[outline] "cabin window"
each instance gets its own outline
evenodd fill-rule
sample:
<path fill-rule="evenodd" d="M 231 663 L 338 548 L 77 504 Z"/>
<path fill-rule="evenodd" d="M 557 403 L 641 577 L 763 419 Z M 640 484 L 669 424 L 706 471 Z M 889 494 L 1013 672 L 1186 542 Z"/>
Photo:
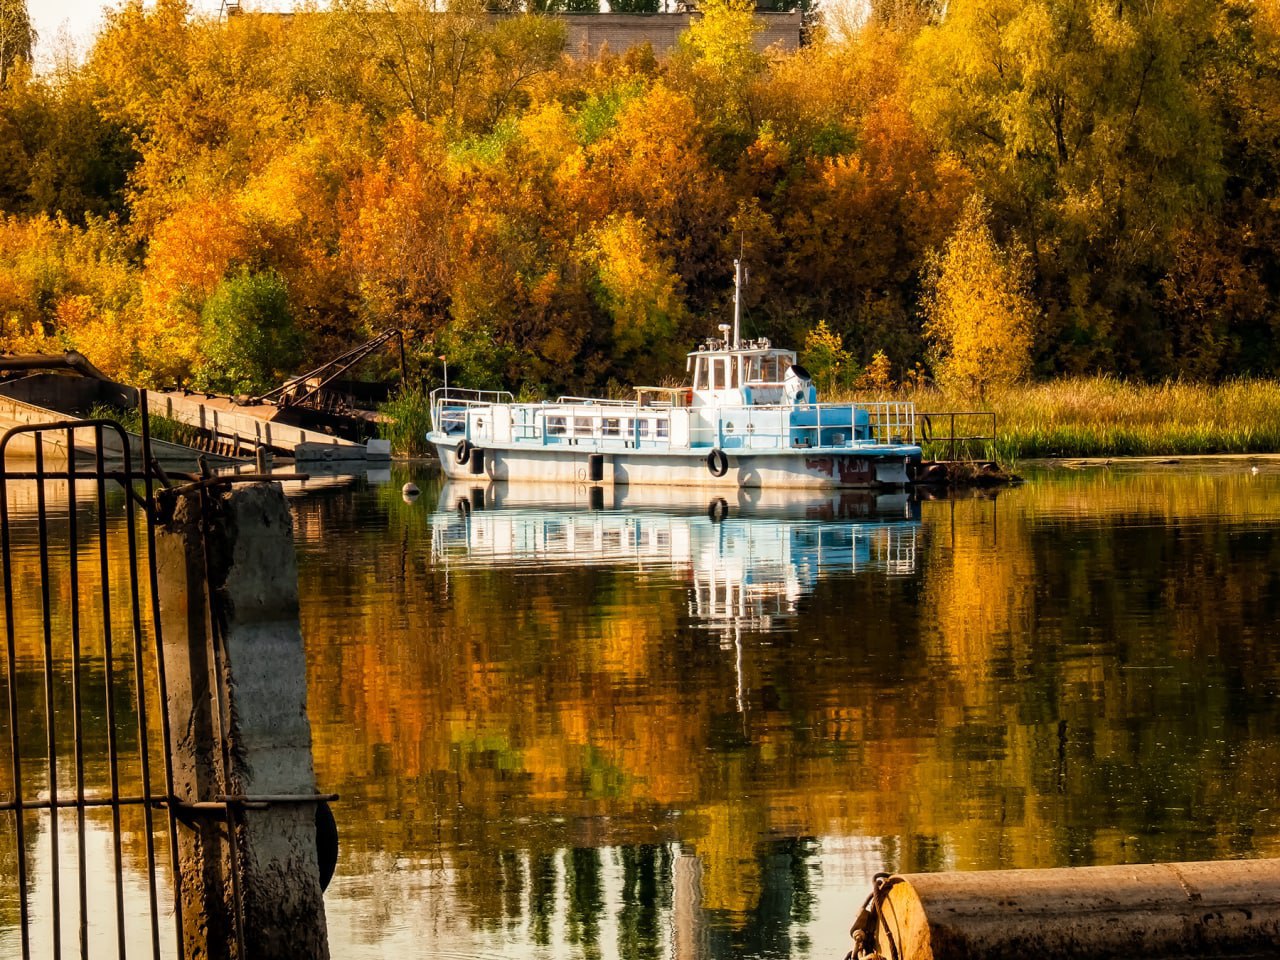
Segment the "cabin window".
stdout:
<path fill-rule="evenodd" d="M 655 422 L 657 439 L 667 439 L 669 436 L 669 421 L 662 419 Z"/>
<path fill-rule="evenodd" d="M 565 418 L 561 416 L 549 417 L 547 420 L 547 434 L 553 436 L 563 436 L 566 432 L 566 422 Z"/>
<path fill-rule="evenodd" d="M 749 373 L 750 382 L 769 383 L 776 383 L 781 381 L 782 377 L 778 357 L 774 356 L 752 358 Z"/>
<path fill-rule="evenodd" d="M 694 388 L 699 390 L 706 389 L 708 384 L 707 375 L 707 361 L 703 358 L 698 358 L 695 362 L 695 369 Z"/>
<path fill-rule="evenodd" d="M 617 437 L 620 433 L 620 422 L 618 418 L 604 418 L 603 423 L 603 428 L 602 432 L 604 437 Z"/>
<path fill-rule="evenodd" d="M 648 439 L 650 432 L 650 421 L 647 419 L 638 419 L 636 427 L 637 433 L 637 437 L 641 439 Z"/>
<path fill-rule="evenodd" d="M 722 390 L 726 388 L 726 373 L 725 368 L 726 360 L 722 359 L 717 359 L 712 362 L 713 381 L 712 384 L 712 389 L 717 390 Z"/>
<path fill-rule="evenodd" d="M 574 433 L 575 437 L 590 437 L 592 434 L 592 422 L 590 418 L 586 417 L 574 417 Z"/>

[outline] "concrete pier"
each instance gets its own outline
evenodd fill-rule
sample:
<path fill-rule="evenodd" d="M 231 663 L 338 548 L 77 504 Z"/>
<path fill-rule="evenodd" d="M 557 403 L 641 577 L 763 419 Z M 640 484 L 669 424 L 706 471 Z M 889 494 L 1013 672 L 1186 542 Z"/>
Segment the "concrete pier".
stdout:
<path fill-rule="evenodd" d="M 187 956 L 215 960 L 326 960 L 328 948 L 316 835 L 316 786 L 306 705 L 306 668 L 298 616 L 298 590 L 291 517 L 278 484 L 257 483 L 234 487 L 228 492 L 206 491 L 210 507 L 203 512 L 198 492 L 178 498 L 157 537 L 157 554 L 176 793 L 186 806 L 180 810 L 181 895 Z M 235 847 L 227 839 L 227 822 L 234 823 Z M 244 954 L 238 957 L 238 937 L 243 936 Z"/>
<path fill-rule="evenodd" d="M 307 429 L 278 421 L 280 410 L 272 405 L 238 406 L 229 398 L 186 393 L 179 391 L 153 391 L 148 393 L 148 409 L 153 416 L 161 416 L 200 428 L 215 437 L 250 451 L 260 446 L 266 446 L 274 452 L 300 460 L 345 460 L 390 459 L 389 446 L 375 442 L 371 444 L 357 443 L 314 429 Z"/>
<path fill-rule="evenodd" d="M 1280 859 L 960 873 L 914 874 L 889 879 L 881 889 L 879 910 L 859 950 L 855 925 L 855 957 L 906 960 L 992 960 L 1011 957 L 1084 960 L 1119 957 L 1158 960 L 1192 957 L 1280 957 Z"/>

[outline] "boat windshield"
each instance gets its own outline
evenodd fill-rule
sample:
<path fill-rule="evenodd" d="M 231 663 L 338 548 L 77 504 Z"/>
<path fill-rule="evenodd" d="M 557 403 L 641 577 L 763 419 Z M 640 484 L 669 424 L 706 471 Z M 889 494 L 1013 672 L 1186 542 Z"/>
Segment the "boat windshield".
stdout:
<path fill-rule="evenodd" d="M 747 376 L 748 383 L 759 384 L 782 384 L 786 369 L 795 361 L 792 356 L 785 354 L 772 354 L 750 357 Z"/>

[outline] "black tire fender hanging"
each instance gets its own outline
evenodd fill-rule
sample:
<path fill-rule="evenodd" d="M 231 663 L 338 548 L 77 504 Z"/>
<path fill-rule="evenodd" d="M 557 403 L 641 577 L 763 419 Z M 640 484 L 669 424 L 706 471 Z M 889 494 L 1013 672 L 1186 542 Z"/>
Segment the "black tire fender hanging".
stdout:
<path fill-rule="evenodd" d="M 455 449 L 455 459 L 456 463 L 463 465 L 467 464 L 470 459 L 473 446 L 468 440 L 463 439 Z"/>
<path fill-rule="evenodd" d="M 706 461 L 708 470 L 713 476 L 718 478 L 725 476 L 729 468 L 729 461 L 725 452 L 719 448 L 714 448 L 708 453 Z"/>
<path fill-rule="evenodd" d="M 928 443 L 932 441 L 932 427 L 931 418 L 927 413 L 920 417 L 921 437 L 924 442 Z"/>

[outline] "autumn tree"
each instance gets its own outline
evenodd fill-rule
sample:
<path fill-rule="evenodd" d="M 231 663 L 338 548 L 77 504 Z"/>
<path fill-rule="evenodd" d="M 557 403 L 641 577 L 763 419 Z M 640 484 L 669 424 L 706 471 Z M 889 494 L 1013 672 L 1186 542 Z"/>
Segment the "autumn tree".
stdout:
<path fill-rule="evenodd" d="M 764 28 L 755 16 L 755 0 L 705 0 L 698 4 L 698 15 L 679 39 L 675 68 L 682 79 L 686 79 L 695 99 L 706 115 L 726 124 L 750 125 L 750 87 L 766 67 L 768 61 L 756 48 L 756 35 Z"/>
<path fill-rule="evenodd" d="M 30 21 L 26 0 L 0 0 L 0 87 L 4 86 L 15 66 L 20 62 L 30 63 L 36 35 Z"/>
<path fill-rule="evenodd" d="M 613 321 L 612 336 L 615 360 L 627 374 L 652 383 L 679 368 L 679 356 L 688 348 L 681 341 L 687 314 L 681 296 L 681 283 L 671 258 L 662 255 L 651 231 L 644 221 L 631 215 L 613 216 L 593 232 L 586 257 L 596 270 L 595 298 Z"/>
<path fill-rule="evenodd" d="M 1151 297 L 1179 228 L 1221 195 L 1222 130 L 1207 95 L 1206 68 L 1215 55 L 1216 0 L 1175 0 L 1154 4 L 1084 4 L 1069 0 L 954 0 L 944 18 L 920 32 L 911 67 L 911 108 L 920 122 L 973 168 L 998 220 L 1025 235 L 1035 261 L 1057 350 L 1043 359 L 1048 366 L 1070 369 L 1113 363 L 1130 372 L 1162 373 L 1167 332 Z"/>
<path fill-rule="evenodd" d="M 1015 382 L 1029 373 L 1036 307 L 1030 292 L 1030 265 L 1026 251 L 1016 243 L 1000 246 L 991 232 L 989 207 L 976 195 L 967 202 L 958 227 L 941 252 L 930 258 L 924 303 L 927 320 L 924 332 L 936 350 L 935 367 L 940 381 L 982 395 L 988 387 Z"/>

